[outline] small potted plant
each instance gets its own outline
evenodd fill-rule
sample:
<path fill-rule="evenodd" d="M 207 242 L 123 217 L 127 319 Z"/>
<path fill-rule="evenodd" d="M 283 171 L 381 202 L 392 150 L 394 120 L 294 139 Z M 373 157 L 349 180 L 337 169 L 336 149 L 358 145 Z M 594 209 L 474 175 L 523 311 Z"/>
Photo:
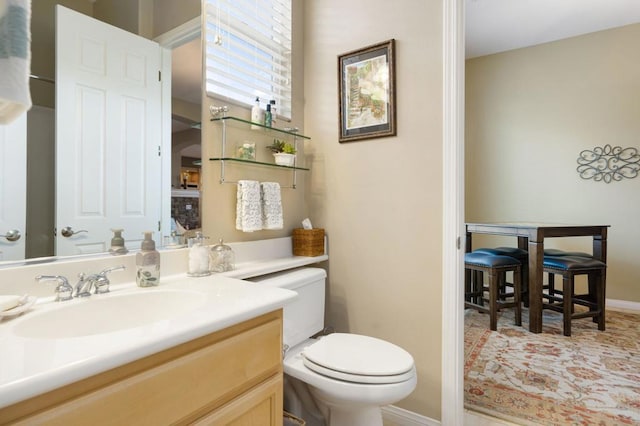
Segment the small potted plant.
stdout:
<path fill-rule="evenodd" d="M 288 166 L 294 166 L 295 160 L 296 149 L 291 143 L 283 141 L 284 140 L 274 139 L 273 143 L 266 148 L 272 151 L 275 158 L 275 163 L 279 165 Z"/>

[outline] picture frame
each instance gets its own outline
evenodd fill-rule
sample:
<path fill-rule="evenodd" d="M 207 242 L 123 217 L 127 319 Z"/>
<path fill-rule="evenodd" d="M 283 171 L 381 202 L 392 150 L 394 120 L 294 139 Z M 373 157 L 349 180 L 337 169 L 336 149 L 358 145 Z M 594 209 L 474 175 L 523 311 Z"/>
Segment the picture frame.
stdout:
<path fill-rule="evenodd" d="M 364 48 L 338 55 L 339 137 L 339 143 L 397 135 L 396 122 L 395 91 L 395 40 L 391 39 Z"/>

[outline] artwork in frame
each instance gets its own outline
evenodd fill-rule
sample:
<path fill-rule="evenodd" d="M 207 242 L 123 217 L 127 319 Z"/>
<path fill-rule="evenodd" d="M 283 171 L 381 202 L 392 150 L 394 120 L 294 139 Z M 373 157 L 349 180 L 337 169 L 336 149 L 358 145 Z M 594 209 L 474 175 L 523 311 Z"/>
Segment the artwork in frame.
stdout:
<path fill-rule="evenodd" d="M 345 142 L 391 136 L 396 136 L 395 83 L 395 56 L 394 51 L 395 39 L 373 45 L 340 55 L 338 59 L 340 132 L 339 142 Z"/>

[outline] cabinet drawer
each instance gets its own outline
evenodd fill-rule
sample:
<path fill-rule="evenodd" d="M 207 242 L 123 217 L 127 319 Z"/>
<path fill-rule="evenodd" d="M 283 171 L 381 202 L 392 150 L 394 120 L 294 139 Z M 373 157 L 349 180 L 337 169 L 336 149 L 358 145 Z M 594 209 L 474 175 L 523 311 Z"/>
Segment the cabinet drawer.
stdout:
<path fill-rule="evenodd" d="M 283 408 L 283 374 L 278 374 L 269 379 L 230 402 L 194 422 L 191 426 L 252 426 L 256 425 L 273 426 L 277 426 L 282 424 Z"/>
<path fill-rule="evenodd" d="M 23 417 L 17 424 L 89 424 L 96 425 L 119 424 L 142 424 L 157 425 L 189 422 L 223 405 L 275 374 L 282 374 L 281 329 L 281 311 L 264 317 L 262 322 L 248 329 L 230 335 L 229 329 L 223 331 L 225 338 L 208 345 L 198 347 L 184 354 L 142 370 L 129 366 L 120 367 L 134 370 L 128 376 L 104 385 L 27 417 Z M 143 364 L 149 365 L 149 359 L 144 359 Z"/>

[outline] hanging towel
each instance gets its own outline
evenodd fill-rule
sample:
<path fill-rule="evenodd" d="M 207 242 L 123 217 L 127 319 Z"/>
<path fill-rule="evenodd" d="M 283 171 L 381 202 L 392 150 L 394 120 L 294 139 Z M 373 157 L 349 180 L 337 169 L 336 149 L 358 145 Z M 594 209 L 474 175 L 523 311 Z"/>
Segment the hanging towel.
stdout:
<path fill-rule="evenodd" d="M 32 106 L 29 88 L 30 60 L 31 56 L 30 47 L 30 30 L 31 8 L 30 0 L 0 0 L 0 124 L 9 124 Z"/>
<path fill-rule="evenodd" d="M 262 223 L 263 229 L 272 230 L 283 229 L 283 212 L 281 198 L 281 192 L 279 183 L 275 182 L 261 182 L 262 196 Z"/>
<path fill-rule="evenodd" d="M 257 231 L 262 229 L 262 209 L 260 185 L 258 181 L 244 180 L 239 180 L 237 187 L 236 229 L 245 232 L 250 232 Z"/>

